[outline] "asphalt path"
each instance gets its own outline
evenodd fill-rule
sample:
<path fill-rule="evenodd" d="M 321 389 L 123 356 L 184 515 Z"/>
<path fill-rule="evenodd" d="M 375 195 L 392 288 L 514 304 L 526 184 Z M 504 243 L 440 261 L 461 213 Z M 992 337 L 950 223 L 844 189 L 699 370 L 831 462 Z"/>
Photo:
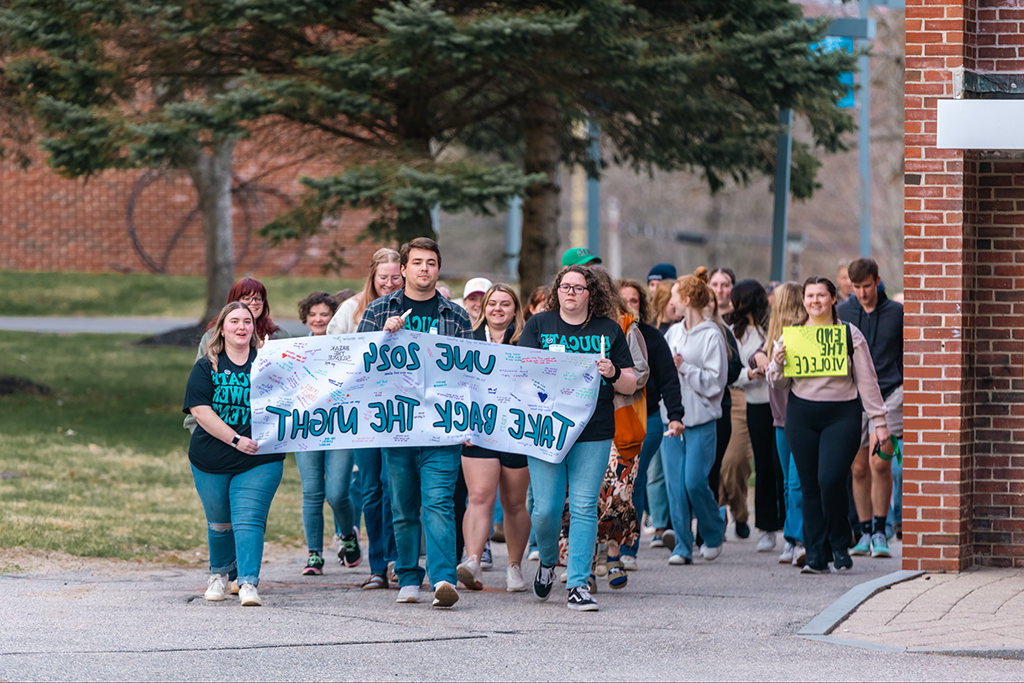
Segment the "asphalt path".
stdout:
<path fill-rule="evenodd" d="M 264 564 L 260 588 L 264 607 L 241 608 L 236 598 L 213 604 L 202 599 L 206 575 L 200 570 L 146 566 L 119 574 L 82 572 L 2 575 L 0 584 L 0 680 L 268 680 L 628 680 L 1023 680 L 1020 661 L 877 651 L 803 639 L 796 632 L 852 586 L 899 569 L 899 559 L 856 559 L 851 573 L 814 576 L 777 563 L 777 553 L 755 553 L 753 540 L 731 540 L 718 560 L 686 567 L 668 566 L 668 550 L 642 548 L 639 572 L 631 573 L 628 587 L 613 592 L 600 578 L 598 613 L 568 611 L 560 588 L 543 604 L 528 593 L 506 594 L 503 571 L 484 572 L 484 592 L 460 591 L 461 599 L 452 611 L 431 609 L 427 590 L 420 605 L 395 604 L 396 590 L 364 592 L 357 587 L 369 570 L 329 564 L 323 577 L 300 577 L 304 553 Z M 495 544 L 497 568 L 503 566 L 504 545 Z M 532 576 L 537 564 L 528 562 L 523 569 Z"/>

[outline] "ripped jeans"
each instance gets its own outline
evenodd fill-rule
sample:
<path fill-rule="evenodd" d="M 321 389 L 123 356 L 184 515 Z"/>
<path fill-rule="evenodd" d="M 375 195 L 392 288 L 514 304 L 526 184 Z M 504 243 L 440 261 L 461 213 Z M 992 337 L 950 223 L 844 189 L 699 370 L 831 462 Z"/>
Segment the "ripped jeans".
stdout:
<path fill-rule="evenodd" d="M 278 461 L 265 464 L 241 473 L 231 474 L 213 474 L 200 471 L 193 465 L 192 470 L 197 491 L 203 505 L 207 522 L 211 574 L 226 574 L 231 579 L 237 577 L 239 584 L 248 583 L 258 585 L 263 553 L 265 528 L 270 506 L 282 478 L 283 462 Z"/>

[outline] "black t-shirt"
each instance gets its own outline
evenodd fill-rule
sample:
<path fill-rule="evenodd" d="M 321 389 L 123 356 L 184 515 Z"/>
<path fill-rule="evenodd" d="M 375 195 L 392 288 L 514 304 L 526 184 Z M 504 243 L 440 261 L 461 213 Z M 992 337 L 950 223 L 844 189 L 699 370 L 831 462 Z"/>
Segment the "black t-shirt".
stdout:
<path fill-rule="evenodd" d="M 557 352 L 600 354 L 600 337 L 605 336 L 606 354 L 617 368 L 632 368 L 634 364 L 626 338 L 619 325 L 609 318 L 598 318 L 584 325 L 570 325 L 563 320 L 557 311 L 545 311 L 532 316 L 527 323 L 518 343 L 519 346 L 544 349 Z M 593 415 L 577 441 L 584 442 L 612 439 L 615 432 L 613 399 L 614 389 L 607 379 L 602 378 L 597 404 Z"/>
<path fill-rule="evenodd" d="M 250 369 L 257 352 L 251 348 L 248 360 L 244 366 L 235 365 L 223 351 L 218 358 L 218 372 L 214 372 L 209 359 L 204 356 L 195 363 L 187 383 L 183 412 L 188 413 L 194 406 L 211 406 L 218 416 L 241 436 L 251 437 L 250 390 Z M 203 472 L 214 474 L 233 474 L 243 472 L 260 465 L 284 460 L 284 454 L 247 455 L 230 445 L 208 434 L 201 426 L 197 426 L 191 438 L 189 449 L 189 461 Z"/>
<path fill-rule="evenodd" d="M 412 331 L 430 333 L 436 333 L 439 328 L 439 316 L 438 295 L 435 291 L 434 296 L 425 301 L 419 301 L 408 297 L 408 295 L 403 295 L 403 301 L 402 305 L 403 313 L 411 308 L 412 312 L 405 321 L 404 328 Z"/>

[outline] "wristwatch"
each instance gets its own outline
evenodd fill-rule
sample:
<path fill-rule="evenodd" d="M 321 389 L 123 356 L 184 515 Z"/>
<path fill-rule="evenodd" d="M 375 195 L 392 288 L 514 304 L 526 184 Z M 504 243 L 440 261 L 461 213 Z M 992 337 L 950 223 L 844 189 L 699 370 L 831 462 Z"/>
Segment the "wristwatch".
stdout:
<path fill-rule="evenodd" d="M 231 442 L 231 445 L 236 449 L 238 445 L 240 440 L 240 435 L 236 433 L 233 438 Z"/>

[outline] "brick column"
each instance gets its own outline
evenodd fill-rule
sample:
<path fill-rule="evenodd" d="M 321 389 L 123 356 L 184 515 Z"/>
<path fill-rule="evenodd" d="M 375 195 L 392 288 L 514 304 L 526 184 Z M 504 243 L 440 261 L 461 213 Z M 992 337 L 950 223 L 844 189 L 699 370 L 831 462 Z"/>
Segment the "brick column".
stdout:
<path fill-rule="evenodd" d="M 906 6 L 905 167 L 905 442 L 903 505 L 903 568 L 957 572 L 972 565 L 970 524 L 973 459 L 973 384 L 971 368 L 974 337 L 973 263 L 974 237 L 964 218 L 976 204 L 973 179 L 977 165 L 960 151 L 936 149 L 936 101 L 954 96 L 954 76 L 963 66 L 973 67 L 974 8 L 960 0 L 907 0 Z"/>

